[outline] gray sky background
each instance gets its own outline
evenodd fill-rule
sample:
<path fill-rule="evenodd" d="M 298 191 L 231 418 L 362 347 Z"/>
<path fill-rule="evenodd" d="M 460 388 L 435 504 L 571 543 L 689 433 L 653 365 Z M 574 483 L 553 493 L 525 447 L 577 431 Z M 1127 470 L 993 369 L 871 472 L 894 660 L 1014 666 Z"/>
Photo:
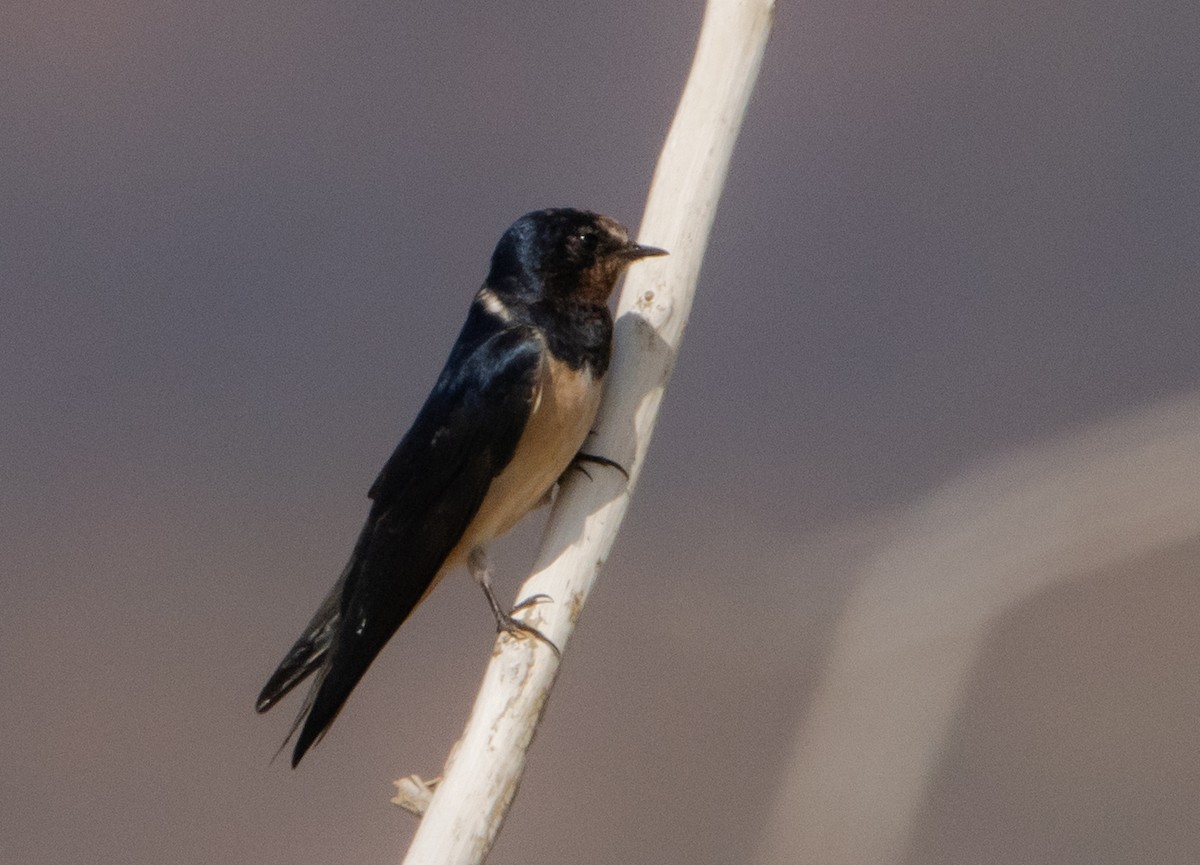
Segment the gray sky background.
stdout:
<path fill-rule="evenodd" d="M 502 229 L 526 210 L 555 205 L 590 207 L 634 224 L 691 57 L 701 4 L 543 3 L 9 2 L 0 6 L 0 567 L 6 610 L 0 653 L 0 864 L 390 862 L 404 849 L 415 823 L 388 803 L 393 777 L 435 773 L 462 725 L 493 637 L 489 612 L 468 579 L 447 581 L 387 648 L 331 732 L 297 772 L 269 762 L 298 704 L 255 717 L 253 696 L 338 573 L 365 512 L 365 490 L 430 389 Z M 783 2 L 717 218 L 689 328 L 634 507 L 565 663 L 517 803 L 492 861 L 730 863 L 754 848 L 847 586 L 827 538 L 853 548 L 859 528 L 908 505 L 972 462 L 1200 388 L 1200 299 L 1200 6 L 1191 0 L 932 3 Z M 1106 851 L 1067 845 L 1000 856 L 989 771 L 960 774 L 947 762 L 914 842 L 913 862 L 954 861 L 954 852 L 990 850 L 996 861 L 1105 862 Z M 1002 642 L 988 655 L 966 720 L 1019 696 Z M 505 595 L 533 556 L 538 524 L 503 545 Z M 1036 614 L 1017 622 L 1022 646 L 1090 619 Z M 1000 774 L 1015 788 L 1039 767 L 1028 759 Z M 1200 839 L 1186 835 L 1179 862 L 1197 860 Z M 954 741 L 961 751 L 984 734 L 968 724 Z M 1163 611 L 1187 580 L 1161 582 Z M 1185 758 L 1195 793 L 1196 749 Z"/>

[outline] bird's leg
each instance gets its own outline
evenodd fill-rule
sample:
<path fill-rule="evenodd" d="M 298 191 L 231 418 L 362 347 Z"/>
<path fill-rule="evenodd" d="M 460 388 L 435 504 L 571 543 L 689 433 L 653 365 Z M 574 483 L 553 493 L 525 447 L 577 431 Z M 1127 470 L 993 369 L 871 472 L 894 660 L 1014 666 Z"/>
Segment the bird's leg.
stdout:
<path fill-rule="evenodd" d="M 627 470 L 617 462 L 608 458 L 601 456 L 587 453 L 580 451 L 575 457 L 571 464 L 581 471 L 590 479 L 592 479 L 590 473 L 583 467 L 582 463 L 591 463 L 616 469 L 619 472 L 625 477 L 626 481 L 631 480 Z"/>
<path fill-rule="evenodd" d="M 471 575 L 483 590 L 496 620 L 498 632 L 505 632 L 517 637 L 524 635 L 532 636 L 540 640 L 552 649 L 556 656 L 562 657 L 558 647 L 536 628 L 514 618 L 512 613 L 505 612 L 498 602 L 491 586 L 491 570 L 483 547 L 474 547 L 468 555 L 467 566 Z M 539 603 L 552 600 L 546 594 L 536 594 L 520 602 L 512 612 L 517 612 Z"/>

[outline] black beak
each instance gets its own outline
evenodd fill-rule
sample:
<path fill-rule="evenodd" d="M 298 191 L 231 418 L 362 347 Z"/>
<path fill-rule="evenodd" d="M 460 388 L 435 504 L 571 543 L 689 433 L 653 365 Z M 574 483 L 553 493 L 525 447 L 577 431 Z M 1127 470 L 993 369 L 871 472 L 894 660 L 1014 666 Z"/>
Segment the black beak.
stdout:
<path fill-rule="evenodd" d="M 619 256 L 629 261 L 633 261 L 650 257 L 664 256 L 669 254 L 666 250 L 654 247 L 641 245 L 634 242 L 631 242 L 619 252 Z"/>

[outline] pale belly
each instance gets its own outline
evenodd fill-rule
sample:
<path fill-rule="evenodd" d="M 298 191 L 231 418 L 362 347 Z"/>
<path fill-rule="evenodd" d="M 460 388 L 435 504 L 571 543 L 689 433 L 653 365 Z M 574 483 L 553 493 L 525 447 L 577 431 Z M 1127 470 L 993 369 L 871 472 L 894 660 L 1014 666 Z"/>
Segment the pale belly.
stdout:
<path fill-rule="evenodd" d="M 533 410 L 508 466 L 492 481 L 479 510 L 459 543 L 447 559 L 443 572 L 461 562 L 474 547 L 482 545 L 507 532 L 526 514 L 541 502 L 578 452 L 592 427 L 601 396 L 601 385 L 587 369 L 574 371 L 560 361 L 547 357 L 535 397 Z"/>

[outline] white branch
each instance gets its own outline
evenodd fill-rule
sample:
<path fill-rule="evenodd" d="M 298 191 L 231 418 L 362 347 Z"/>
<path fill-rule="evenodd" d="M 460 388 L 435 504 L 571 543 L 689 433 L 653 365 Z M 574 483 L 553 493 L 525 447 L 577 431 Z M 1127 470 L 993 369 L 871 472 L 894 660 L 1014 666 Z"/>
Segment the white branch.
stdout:
<path fill-rule="evenodd" d="M 668 249 L 670 256 L 641 263 L 629 273 L 618 305 L 614 355 L 594 437 L 584 449 L 615 460 L 629 470 L 629 481 L 610 467 L 588 465 L 592 480 L 577 472 L 564 484 L 548 523 L 535 569 L 517 597 L 544 593 L 555 601 L 532 608 L 526 618 L 564 650 L 598 570 L 609 553 L 636 483 L 687 320 L 707 240 L 734 145 L 759 67 L 772 18 L 773 0 L 708 0 L 695 59 L 652 183 L 638 240 Z M 404 861 L 405 865 L 478 865 L 490 850 L 522 776 L 526 754 L 558 670 L 558 658 L 541 641 L 500 636 L 464 734 L 454 748 Z"/>

